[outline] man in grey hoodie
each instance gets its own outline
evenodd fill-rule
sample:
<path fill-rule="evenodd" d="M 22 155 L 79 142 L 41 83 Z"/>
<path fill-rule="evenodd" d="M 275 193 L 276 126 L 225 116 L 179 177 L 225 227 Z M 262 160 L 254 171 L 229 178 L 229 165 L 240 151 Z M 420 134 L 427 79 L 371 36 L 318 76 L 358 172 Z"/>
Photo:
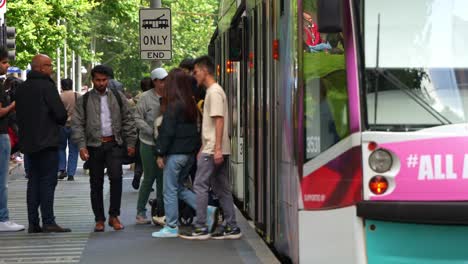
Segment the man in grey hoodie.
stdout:
<path fill-rule="evenodd" d="M 166 70 L 162 68 L 156 68 L 151 73 L 151 78 L 155 87 L 147 91 L 142 94 L 136 106 L 134 116 L 139 133 L 140 145 L 140 153 L 143 166 L 144 176 L 139 191 L 137 206 L 136 224 L 149 224 L 151 221 L 147 218 L 146 211 L 146 206 L 153 184 L 156 179 L 157 204 L 159 211 L 154 219 L 159 224 L 164 225 L 163 198 L 163 171 L 156 164 L 153 152 L 157 130 L 155 131 L 154 127 L 155 119 L 160 115 L 160 103 L 164 90 L 164 81 L 168 74 Z"/>

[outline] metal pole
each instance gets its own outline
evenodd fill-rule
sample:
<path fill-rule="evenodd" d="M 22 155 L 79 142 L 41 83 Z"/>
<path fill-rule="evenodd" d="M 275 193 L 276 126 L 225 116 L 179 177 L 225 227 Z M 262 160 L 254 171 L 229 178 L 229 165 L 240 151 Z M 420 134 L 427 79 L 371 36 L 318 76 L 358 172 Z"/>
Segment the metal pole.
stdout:
<path fill-rule="evenodd" d="M 160 8 L 162 7 L 161 0 L 151 0 L 150 7 L 153 8 Z M 151 62 L 151 65 L 152 69 L 157 68 L 162 66 L 162 62 L 159 60 L 155 60 Z"/>
<path fill-rule="evenodd" d="M 82 78 L 81 67 L 82 63 L 81 56 L 78 56 L 77 65 L 77 81 L 76 90 L 77 92 L 81 92 L 82 82 Z"/>
<path fill-rule="evenodd" d="M 76 52 L 72 51 L 72 55 L 71 68 L 71 78 L 73 82 L 73 84 L 76 88 L 76 80 L 75 75 L 76 77 L 75 70 L 75 53 Z"/>
<path fill-rule="evenodd" d="M 96 39 L 94 36 L 91 43 L 92 57 L 92 63 L 91 68 L 94 68 L 96 65 L 95 59 L 96 49 Z"/>
<path fill-rule="evenodd" d="M 151 0 L 150 7 L 153 8 L 160 8 L 162 4 L 161 5 L 161 0 Z"/>
<path fill-rule="evenodd" d="M 57 57 L 56 74 L 57 80 L 56 85 L 57 83 L 57 89 L 60 94 L 61 88 L 61 76 L 60 71 L 61 73 L 60 60 L 60 48 L 57 48 Z"/>
<path fill-rule="evenodd" d="M 63 62 L 64 66 L 64 78 L 68 78 L 67 75 L 68 77 L 67 61 L 67 44 L 65 39 L 64 50 Z"/>

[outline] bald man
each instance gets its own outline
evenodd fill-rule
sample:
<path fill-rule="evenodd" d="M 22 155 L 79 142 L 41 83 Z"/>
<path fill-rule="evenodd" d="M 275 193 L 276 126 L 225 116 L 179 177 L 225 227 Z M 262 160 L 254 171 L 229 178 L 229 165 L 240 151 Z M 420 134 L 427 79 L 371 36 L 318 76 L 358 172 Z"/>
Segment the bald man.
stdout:
<path fill-rule="evenodd" d="M 20 146 L 23 152 L 28 155 L 30 162 L 30 174 L 27 186 L 27 203 L 29 224 L 28 233 L 53 232 L 70 232 L 70 229 L 61 227 L 56 224 L 53 207 L 55 189 L 57 182 L 59 134 L 60 128 L 67 122 L 67 112 L 59 96 L 56 85 L 50 76 L 53 72 L 52 61 L 47 55 L 39 54 L 33 57 L 31 64 L 32 70 L 28 73 L 26 81 L 18 88 L 16 96 L 16 107 L 20 141 Z M 42 224 L 41 228 L 38 213 L 39 207 L 41 211 Z"/>

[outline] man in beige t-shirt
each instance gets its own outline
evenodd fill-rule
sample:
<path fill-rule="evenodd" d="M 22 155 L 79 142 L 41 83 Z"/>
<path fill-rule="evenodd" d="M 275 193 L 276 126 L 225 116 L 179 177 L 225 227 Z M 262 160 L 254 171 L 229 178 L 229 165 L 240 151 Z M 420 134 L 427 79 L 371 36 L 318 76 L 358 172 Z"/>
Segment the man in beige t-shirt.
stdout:
<path fill-rule="evenodd" d="M 220 120 L 215 117 L 222 117 L 223 121 L 223 131 L 220 145 L 218 146 L 221 153 L 218 153 L 218 158 L 222 158 L 222 155 L 230 155 L 230 143 L 228 135 L 228 107 L 226 95 L 224 91 L 218 83 L 214 83 L 209 87 L 207 88 L 203 111 L 202 130 L 202 153 L 213 155 L 215 154 L 216 138 L 216 122 Z"/>
<path fill-rule="evenodd" d="M 205 56 L 195 59 L 194 75 L 199 86 L 204 85 L 207 89 L 204 103 L 202 127 L 202 146 L 197 161 L 197 170 L 194 183 L 194 191 L 196 195 L 196 212 L 197 216 L 194 228 L 191 232 L 179 235 L 183 238 L 193 240 L 218 239 L 237 239 L 241 237 L 242 233 L 237 225 L 234 208 L 233 199 L 229 184 L 227 172 L 230 152 L 230 142 L 228 136 L 228 103 L 225 92 L 216 82 L 214 78 L 214 64 L 210 57 Z M 216 212 L 211 212 L 209 207 L 207 211 L 208 201 L 208 193 L 211 186 L 218 199 L 224 213 L 224 217 L 226 221 L 226 226 L 211 234 L 214 230 L 209 230 L 207 226 L 211 226 L 210 223 L 215 220 Z"/>
<path fill-rule="evenodd" d="M 78 147 L 71 139 L 71 118 L 73 114 L 76 102 L 77 99 L 80 95 L 73 91 L 73 84 L 72 80 L 67 78 L 61 80 L 62 94 L 61 92 L 60 97 L 64 105 L 67 112 L 67 121 L 65 126 L 61 128 L 61 135 L 59 149 L 59 172 L 58 179 L 62 180 L 67 177 L 69 181 L 73 181 L 75 173 L 77 168 L 78 152 L 79 152 Z M 66 150 L 68 146 L 68 158 L 67 160 Z"/>

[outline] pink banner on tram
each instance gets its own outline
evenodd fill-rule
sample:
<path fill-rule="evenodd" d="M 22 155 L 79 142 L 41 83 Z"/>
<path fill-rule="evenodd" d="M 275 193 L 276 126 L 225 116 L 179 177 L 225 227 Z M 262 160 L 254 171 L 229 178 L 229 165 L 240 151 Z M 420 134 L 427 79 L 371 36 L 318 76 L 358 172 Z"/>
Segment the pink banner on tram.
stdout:
<path fill-rule="evenodd" d="M 419 140 L 385 144 L 381 144 L 379 147 L 392 151 L 400 160 L 400 169 L 394 177 L 395 187 L 390 193 L 382 196 L 372 196 L 370 200 L 392 200 L 421 201 L 453 201 L 468 200 L 468 137 L 453 137 L 449 138 L 440 138 Z"/>

